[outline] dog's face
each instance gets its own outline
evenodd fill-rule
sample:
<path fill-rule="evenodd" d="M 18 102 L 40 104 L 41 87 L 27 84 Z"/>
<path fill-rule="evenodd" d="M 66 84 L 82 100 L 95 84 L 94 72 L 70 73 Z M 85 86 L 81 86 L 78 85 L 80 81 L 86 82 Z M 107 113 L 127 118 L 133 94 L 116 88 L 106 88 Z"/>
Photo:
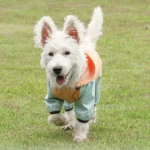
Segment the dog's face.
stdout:
<path fill-rule="evenodd" d="M 80 77 L 84 68 L 85 63 L 86 65 L 86 60 L 83 49 L 81 51 L 81 46 L 82 40 L 84 37 L 84 28 L 82 24 L 76 17 L 72 16 L 67 16 L 66 20 L 65 21 L 64 27 L 62 31 L 58 31 L 54 23 L 50 17 L 44 17 L 39 21 L 35 27 L 35 41 L 36 45 L 42 49 L 43 51 L 41 55 L 41 65 L 46 71 L 47 77 L 50 82 L 52 87 L 56 87 L 59 88 L 64 87 L 68 87 L 73 88 Z"/>

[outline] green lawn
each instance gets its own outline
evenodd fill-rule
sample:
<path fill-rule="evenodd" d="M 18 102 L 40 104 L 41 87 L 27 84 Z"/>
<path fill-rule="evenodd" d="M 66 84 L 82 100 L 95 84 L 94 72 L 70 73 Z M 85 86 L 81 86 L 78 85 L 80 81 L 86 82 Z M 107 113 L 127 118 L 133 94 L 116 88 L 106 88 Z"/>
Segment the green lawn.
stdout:
<path fill-rule="evenodd" d="M 150 5 L 149 0 L 70 0 L 55 0 L 52 2 L 49 0 L 0 0 L 0 150 L 150 150 Z M 59 28 L 63 26 L 63 18 L 68 14 L 75 14 L 87 24 L 90 20 L 93 9 L 100 4 L 104 13 L 104 20 L 103 37 L 99 40 L 97 48 L 103 60 L 103 74 L 101 95 L 101 102 L 98 106 L 98 121 L 96 125 L 92 124 L 90 129 L 89 138 L 87 142 L 80 144 L 72 143 L 72 138 L 71 131 L 65 131 L 47 124 L 47 119 L 48 113 L 43 99 L 46 93 L 46 85 L 45 72 L 40 67 L 39 63 L 41 50 L 34 48 L 33 37 L 33 28 L 36 22 L 44 15 L 50 15 L 55 21 Z"/>

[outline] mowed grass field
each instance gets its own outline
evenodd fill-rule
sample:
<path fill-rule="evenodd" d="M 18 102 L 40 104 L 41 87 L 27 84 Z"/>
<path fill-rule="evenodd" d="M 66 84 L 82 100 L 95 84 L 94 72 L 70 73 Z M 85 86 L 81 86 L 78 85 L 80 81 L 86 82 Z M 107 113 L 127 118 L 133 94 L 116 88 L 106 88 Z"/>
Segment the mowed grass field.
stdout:
<path fill-rule="evenodd" d="M 150 5 L 149 0 L 112 0 L 54 0 L 53 2 L 49 0 L 0 0 L 0 150 L 150 150 Z M 93 10 L 97 5 L 101 5 L 104 15 L 104 21 L 103 32 L 104 34 L 98 42 L 97 49 L 103 60 L 103 73 L 101 95 L 101 101 L 98 106 L 98 119 L 97 124 L 91 124 L 89 136 L 88 140 L 84 143 L 79 144 L 72 142 L 72 131 L 65 131 L 52 125 L 47 125 L 47 119 L 48 113 L 45 106 L 44 99 L 46 92 L 46 83 L 45 72 L 40 67 L 39 63 L 41 50 L 34 48 L 33 35 L 33 28 L 36 22 L 44 15 L 50 15 L 55 21 L 58 27 L 62 28 L 63 24 L 63 18 L 68 14 L 74 14 L 87 24 L 90 20 Z"/>

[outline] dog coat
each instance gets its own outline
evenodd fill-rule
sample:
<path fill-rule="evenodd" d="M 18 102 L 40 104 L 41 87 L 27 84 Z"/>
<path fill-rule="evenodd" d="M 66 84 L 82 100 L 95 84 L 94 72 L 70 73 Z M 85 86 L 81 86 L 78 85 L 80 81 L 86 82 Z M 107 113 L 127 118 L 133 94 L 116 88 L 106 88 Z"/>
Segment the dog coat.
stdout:
<path fill-rule="evenodd" d="M 58 89 L 52 89 L 52 93 L 57 97 L 60 99 L 67 101 L 71 103 L 74 102 L 80 98 L 80 87 L 87 84 L 93 80 L 96 80 L 99 76 L 99 75 L 102 70 L 102 61 L 97 52 L 95 51 L 86 51 L 85 56 L 86 54 L 87 62 L 87 67 L 79 82 L 77 82 L 76 87 L 75 89 L 64 89 L 66 88 Z"/>
<path fill-rule="evenodd" d="M 86 54 L 87 62 L 87 67 L 84 73 L 81 77 L 80 81 L 76 83 L 76 86 L 74 90 L 68 89 L 52 89 L 49 82 L 49 80 L 47 85 L 48 93 L 45 98 L 46 106 L 49 112 L 52 113 L 56 113 L 61 111 L 61 110 L 63 106 L 66 111 L 73 109 L 73 105 L 75 105 L 75 112 L 78 120 L 87 121 L 91 118 L 94 111 L 94 106 L 99 102 L 100 98 L 100 83 L 102 71 L 102 61 L 97 52 L 95 51 L 86 51 L 85 56 Z"/>

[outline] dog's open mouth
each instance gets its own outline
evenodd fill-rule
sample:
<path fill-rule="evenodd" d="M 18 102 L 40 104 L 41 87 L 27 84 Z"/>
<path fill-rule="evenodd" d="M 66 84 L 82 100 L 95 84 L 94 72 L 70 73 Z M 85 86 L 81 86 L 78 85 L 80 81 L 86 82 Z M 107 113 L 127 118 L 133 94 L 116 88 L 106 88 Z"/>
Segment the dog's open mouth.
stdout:
<path fill-rule="evenodd" d="M 56 80 L 57 84 L 61 84 L 60 85 L 64 84 L 69 73 L 65 76 L 58 75 L 56 78 Z"/>
<path fill-rule="evenodd" d="M 66 77 L 64 76 L 57 76 L 56 80 L 57 84 L 58 84 L 62 85 L 65 81 Z"/>

